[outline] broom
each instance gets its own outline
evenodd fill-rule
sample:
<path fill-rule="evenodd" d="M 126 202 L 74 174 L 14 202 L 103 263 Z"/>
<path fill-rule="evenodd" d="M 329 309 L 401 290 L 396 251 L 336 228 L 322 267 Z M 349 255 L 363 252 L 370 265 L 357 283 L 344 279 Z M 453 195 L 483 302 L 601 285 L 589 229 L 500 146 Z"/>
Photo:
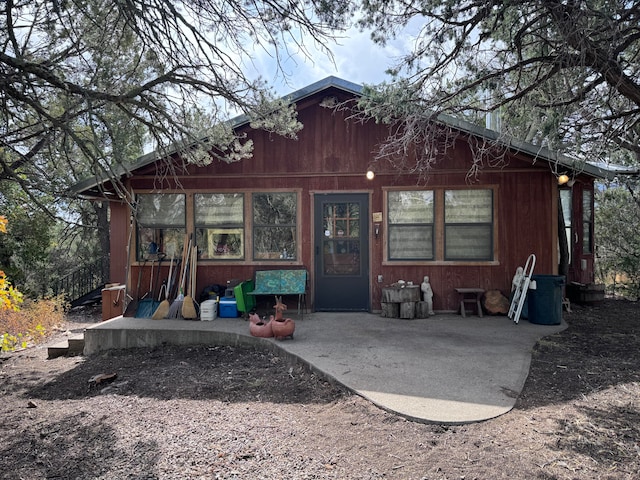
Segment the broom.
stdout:
<path fill-rule="evenodd" d="M 152 319 L 157 320 L 166 318 L 169 312 L 170 306 L 169 299 L 169 293 L 171 286 L 171 279 L 173 267 L 173 256 L 172 256 L 169 270 L 167 282 L 165 286 L 165 299 L 161 302 L 152 316 Z"/>
<path fill-rule="evenodd" d="M 197 248 L 194 244 L 192 248 L 191 259 L 190 279 L 187 296 L 184 298 L 182 306 L 182 317 L 190 320 L 197 319 L 197 313 L 193 297 L 195 290 L 197 258 Z"/>
<path fill-rule="evenodd" d="M 179 293 L 174 301 L 171 305 L 168 313 L 166 318 L 178 318 L 181 313 L 183 300 L 184 300 L 184 288 L 186 277 L 187 271 L 189 267 L 189 256 L 187 252 L 191 250 L 191 238 L 189 238 L 188 247 L 183 250 L 183 256 L 181 276 L 181 281 L 180 286 Z"/>

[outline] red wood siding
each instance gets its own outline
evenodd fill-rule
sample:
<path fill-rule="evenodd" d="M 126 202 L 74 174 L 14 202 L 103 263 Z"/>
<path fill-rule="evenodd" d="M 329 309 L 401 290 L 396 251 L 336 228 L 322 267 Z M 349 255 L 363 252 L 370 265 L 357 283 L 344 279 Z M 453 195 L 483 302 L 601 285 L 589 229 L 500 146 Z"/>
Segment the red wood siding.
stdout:
<path fill-rule="evenodd" d="M 537 257 L 536 273 L 553 274 L 557 273 L 557 184 L 549 166 L 541 161 L 535 163 L 525 158 L 512 157 L 508 165 L 501 168 L 484 168 L 475 183 L 468 185 L 467 177 L 471 156 L 467 144 L 460 140 L 454 153 L 439 165 L 426 185 L 418 185 L 415 176 L 384 170 L 384 165 L 375 165 L 376 177 L 371 182 L 365 178 L 365 172 L 371 164 L 376 144 L 386 137 L 387 132 L 385 126 L 345 122 L 345 114 L 317 106 L 318 99 L 299 112 L 299 119 L 305 125 L 297 140 L 289 140 L 263 132 L 249 131 L 249 137 L 254 141 L 254 157 L 231 165 L 216 161 L 205 167 L 188 167 L 188 173 L 180 177 L 180 183 L 186 192 L 202 192 L 218 190 L 242 192 L 275 189 L 298 189 L 302 191 L 299 207 L 302 221 L 300 227 L 301 259 L 290 264 L 309 269 L 313 289 L 313 193 L 328 192 L 370 192 L 370 212 L 385 212 L 383 188 L 426 188 L 495 187 L 497 242 L 497 258 L 492 263 L 401 264 L 383 263 L 386 231 L 383 224 L 378 239 L 371 233 L 370 254 L 371 302 L 375 311 L 380 308 L 381 287 L 400 279 L 420 284 L 424 275 L 429 275 L 434 293 L 435 310 L 456 310 L 458 302 L 454 287 L 480 287 L 486 289 L 498 289 L 508 296 L 512 277 L 517 267 L 524 264 L 529 254 L 534 253 Z M 227 280 L 252 278 L 255 270 L 266 266 L 237 262 L 201 262 L 198 267 L 198 289 L 210 284 L 225 284 Z M 112 280 L 119 281 L 124 270 L 127 236 L 117 232 L 128 227 L 128 214 L 115 204 L 112 208 Z M 159 184 L 164 190 L 172 188 L 171 180 L 161 181 L 153 165 L 131 178 L 131 187 L 137 191 L 158 191 Z M 129 284 L 134 287 L 137 282 L 137 267 L 133 266 Z M 161 271 L 161 278 L 167 277 L 168 261 Z M 146 271 L 141 285 L 149 285 Z M 377 283 L 377 275 L 383 275 L 384 283 Z"/>
<path fill-rule="evenodd" d="M 110 205 L 110 283 L 114 283 L 125 284 L 127 275 L 127 258 L 126 254 L 128 246 L 129 236 L 130 215 L 129 210 L 126 204 L 113 202 Z M 132 237 L 132 246 L 134 240 Z"/>

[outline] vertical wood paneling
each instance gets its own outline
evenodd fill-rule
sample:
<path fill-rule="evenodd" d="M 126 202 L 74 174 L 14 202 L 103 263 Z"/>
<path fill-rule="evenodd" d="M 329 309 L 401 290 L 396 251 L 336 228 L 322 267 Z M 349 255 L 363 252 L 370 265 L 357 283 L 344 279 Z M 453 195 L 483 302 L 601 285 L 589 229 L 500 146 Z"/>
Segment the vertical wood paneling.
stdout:
<path fill-rule="evenodd" d="M 314 260 L 313 243 L 313 199 L 310 192 L 371 191 L 371 212 L 384 212 L 382 188 L 391 186 L 460 188 L 470 186 L 466 177 L 472 154 L 463 139 L 458 140 L 455 151 L 449 151 L 447 158 L 442 160 L 426 185 L 420 184 L 415 176 L 384 170 L 382 163 L 376 164 L 376 178 L 372 181 L 365 180 L 364 174 L 371 163 L 376 145 L 388 135 L 385 127 L 371 123 L 365 125 L 344 121 L 345 112 L 335 112 L 307 101 L 310 106 L 299 111 L 299 119 L 304 125 L 296 141 L 260 131 L 246 131 L 254 143 L 254 157 L 231 165 L 216 161 L 205 167 L 190 167 L 190 174 L 181 178 L 180 183 L 187 190 L 221 190 L 244 191 L 262 189 L 301 189 L 300 216 L 301 265 L 312 273 Z M 493 169 L 486 167 L 474 181 L 473 186 L 497 185 L 497 259 L 492 265 L 427 264 L 423 265 L 383 265 L 386 232 L 382 223 L 379 239 L 371 235 L 371 301 L 374 309 L 380 309 L 381 287 L 401 279 L 419 284 L 425 274 L 430 277 L 434 295 L 435 310 L 458 310 L 456 287 L 477 287 L 500 290 L 508 297 L 512 277 L 517 267 L 524 264 L 530 253 L 535 253 L 538 259 L 536 273 L 553 273 L 557 271 L 554 182 L 550 170 L 540 161 L 533 165 L 529 160 L 514 158 L 507 167 Z M 198 266 L 198 283 L 200 288 L 212 284 L 225 284 L 227 280 L 252 278 L 256 269 L 269 267 L 241 264 L 204 264 Z M 112 273 L 123 271 L 126 236 L 118 235 L 118 230 L 128 225 L 128 213 L 114 204 L 112 211 Z M 131 180 L 135 187 L 152 189 L 156 186 L 155 179 L 135 177 Z M 383 283 L 377 283 L 377 275 L 384 275 Z M 588 266 L 592 275 L 592 257 Z"/>
<path fill-rule="evenodd" d="M 129 210 L 125 204 L 113 202 L 110 205 L 110 262 L 109 283 L 125 284 L 127 280 L 127 258 L 126 253 L 128 248 L 130 219 Z M 132 246 L 134 240 L 132 237 Z"/>

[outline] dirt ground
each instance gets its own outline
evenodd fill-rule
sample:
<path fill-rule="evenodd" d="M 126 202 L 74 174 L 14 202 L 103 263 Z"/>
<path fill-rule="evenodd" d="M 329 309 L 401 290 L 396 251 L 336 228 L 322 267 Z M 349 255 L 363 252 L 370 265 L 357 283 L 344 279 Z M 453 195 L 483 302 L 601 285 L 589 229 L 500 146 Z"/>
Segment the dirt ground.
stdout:
<path fill-rule="evenodd" d="M 640 304 L 609 299 L 593 307 L 575 306 L 565 316 L 569 329 L 540 341 L 534 351 L 530 375 L 514 410 L 498 418 L 481 423 L 457 426 L 415 423 L 386 412 L 305 369 L 266 351 L 212 346 L 115 351 L 96 356 L 47 359 L 46 347 L 40 346 L 0 356 L 0 436 L 0 479 L 458 479 L 638 479 L 640 470 Z M 75 312 L 65 327 L 79 331 L 100 316 L 98 311 Z M 90 382 L 97 374 L 118 374 L 111 382 Z"/>

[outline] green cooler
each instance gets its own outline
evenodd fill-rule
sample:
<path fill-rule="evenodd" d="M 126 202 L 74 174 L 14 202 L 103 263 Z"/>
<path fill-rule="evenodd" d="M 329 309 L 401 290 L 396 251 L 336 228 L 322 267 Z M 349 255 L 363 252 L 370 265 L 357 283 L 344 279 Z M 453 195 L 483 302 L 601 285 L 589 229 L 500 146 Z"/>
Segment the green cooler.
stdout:
<path fill-rule="evenodd" d="M 256 304 L 255 296 L 249 295 L 246 293 L 253 291 L 255 284 L 253 280 L 246 280 L 234 287 L 234 294 L 237 304 L 237 308 L 238 312 L 247 313 L 247 314 L 255 308 Z"/>

